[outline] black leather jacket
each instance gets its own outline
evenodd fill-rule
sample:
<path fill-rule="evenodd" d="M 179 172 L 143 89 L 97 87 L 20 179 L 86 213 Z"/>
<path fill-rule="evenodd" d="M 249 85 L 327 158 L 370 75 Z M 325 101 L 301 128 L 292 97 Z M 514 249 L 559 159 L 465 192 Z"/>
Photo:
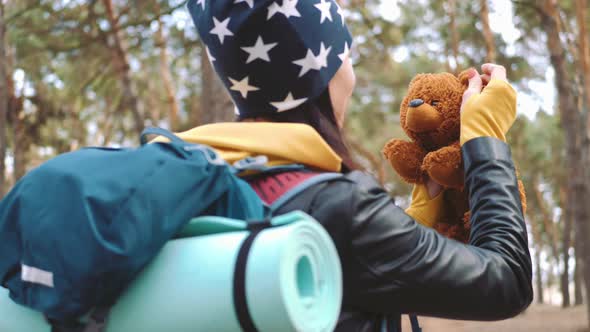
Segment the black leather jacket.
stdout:
<path fill-rule="evenodd" d="M 532 301 L 531 264 L 526 231 L 514 167 L 509 148 L 504 142 L 491 138 L 479 138 L 467 142 L 462 148 L 472 219 L 471 241 L 467 245 L 445 238 L 434 231 L 418 224 L 392 201 L 390 196 L 369 176 L 359 172 L 348 173 L 343 179 L 317 185 L 301 193 L 284 206 L 279 213 L 299 209 L 305 211 L 320 221 L 333 238 L 342 262 L 344 286 L 343 311 L 336 331 L 382 331 L 385 316 L 388 321 L 387 331 L 395 331 L 400 322 L 400 314 L 405 313 L 468 320 L 497 320 L 512 317 L 524 310 Z"/>

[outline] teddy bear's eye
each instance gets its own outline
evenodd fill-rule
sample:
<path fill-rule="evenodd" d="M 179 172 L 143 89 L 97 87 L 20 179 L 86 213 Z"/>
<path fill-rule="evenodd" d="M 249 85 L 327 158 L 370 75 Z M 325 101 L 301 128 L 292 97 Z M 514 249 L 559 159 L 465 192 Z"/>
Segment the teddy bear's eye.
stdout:
<path fill-rule="evenodd" d="M 437 105 L 438 107 L 439 101 L 437 100 L 433 100 L 431 103 L 431 105 L 436 107 Z"/>

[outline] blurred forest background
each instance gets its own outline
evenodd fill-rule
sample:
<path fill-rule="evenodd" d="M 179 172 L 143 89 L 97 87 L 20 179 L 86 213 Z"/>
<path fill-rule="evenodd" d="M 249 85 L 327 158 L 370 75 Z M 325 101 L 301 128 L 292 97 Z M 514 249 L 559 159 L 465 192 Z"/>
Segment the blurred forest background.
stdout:
<path fill-rule="evenodd" d="M 586 304 L 584 288 L 590 289 L 590 121 L 588 114 L 590 107 L 590 2 L 585 0 L 480 0 L 475 1 L 341 0 L 348 23 L 356 38 L 352 55 L 357 74 L 358 84 L 346 129 L 354 152 L 360 163 L 386 186 L 402 205 L 407 204 L 410 190 L 389 168 L 378 151 L 389 138 L 404 136 L 399 124 L 399 104 L 412 77 L 421 72 L 459 71 L 491 60 L 506 66 L 511 80 L 519 92 L 519 117 L 509 136 L 515 158 L 528 193 L 529 212 L 526 217 L 531 235 L 530 244 L 535 263 L 535 301 L 565 307 Z M 233 106 L 214 74 L 185 7 L 184 0 L 0 0 L 0 190 L 2 195 L 30 169 L 55 155 L 89 145 L 131 146 L 137 144 L 138 133 L 147 125 L 156 125 L 180 131 L 205 123 L 233 120 Z M 572 317 L 562 319 L 581 321 L 579 326 L 588 326 L 589 305 Z M 537 331 L 567 331 L 560 329 L 541 329 Z"/>

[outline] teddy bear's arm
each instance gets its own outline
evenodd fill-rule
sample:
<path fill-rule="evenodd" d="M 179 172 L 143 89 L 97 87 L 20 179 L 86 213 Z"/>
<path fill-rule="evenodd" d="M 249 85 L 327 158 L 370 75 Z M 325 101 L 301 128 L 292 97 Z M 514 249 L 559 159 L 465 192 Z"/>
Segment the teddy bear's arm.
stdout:
<path fill-rule="evenodd" d="M 462 158 L 460 145 L 458 141 L 450 145 L 429 153 L 425 156 L 422 168 L 425 173 L 429 175 L 430 178 L 444 187 L 458 189 L 462 189 L 464 184 L 464 171 L 462 165 Z"/>
<path fill-rule="evenodd" d="M 383 154 L 389 161 L 394 170 L 407 182 L 413 184 L 418 184 L 423 183 L 423 172 L 421 167 L 423 160 L 427 152 L 414 142 L 409 142 L 395 139 L 390 141 L 389 141 L 383 149 Z"/>

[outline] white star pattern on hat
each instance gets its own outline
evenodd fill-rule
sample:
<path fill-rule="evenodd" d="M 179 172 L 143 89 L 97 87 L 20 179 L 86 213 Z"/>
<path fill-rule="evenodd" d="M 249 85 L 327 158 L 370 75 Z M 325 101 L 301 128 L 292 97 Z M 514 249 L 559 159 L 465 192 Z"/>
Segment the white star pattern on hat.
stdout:
<path fill-rule="evenodd" d="M 327 60 L 332 48 L 331 45 L 327 50 L 325 47 L 323 42 L 322 41 L 320 49 L 320 53 L 316 59 L 321 68 L 326 67 L 328 67 L 328 63 Z"/>
<path fill-rule="evenodd" d="M 348 43 L 349 42 L 345 42 L 345 47 L 343 52 L 338 55 L 342 62 L 346 61 L 345 60 L 349 55 L 350 51 Z"/>
<path fill-rule="evenodd" d="M 275 2 L 273 2 L 268 8 L 268 13 L 267 20 L 269 20 L 276 14 L 280 12 L 282 8 Z"/>
<path fill-rule="evenodd" d="M 311 70 L 320 70 L 324 67 L 327 67 L 327 59 L 332 49 L 331 45 L 327 50 L 324 44 L 322 41 L 318 56 L 314 56 L 313 51 L 309 48 L 305 58 L 292 62 L 297 65 L 302 67 L 300 72 L 299 77 L 301 77 Z"/>
<path fill-rule="evenodd" d="M 211 54 L 208 46 L 206 46 L 206 52 L 209 60 L 212 64 L 215 60 L 216 62 L 216 58 Z"/>
<path fill-rule="evenodd" d="M 249 78 L 247 75 L 245 78 L 240 81 L 238 81 L 230 77 L 227 78 L 232 82 L 233 86 L 229 89 L 240 92 L 243 98 L 247 98 L 248 93 L 251 91 L 256 91 L 261 90 L 257 87 L 249 85 Z"/>
<path fill-rule="evenodd" d="M 220 22 L 217 18 L 213 17 L 215 27 L 209 32 L 212 34 L 217 35 L 219 39 L 221 44 L 223 44 L 226 35 L 227 36 L 232 36 L 235 34 L 228 29 L 228 25 L 230 21 L 230 17 L 226 18 L 223 22 Z"/>
<path fill-rule="evenodd" d="M 301 17 L 300 13 L 296 8 L 299 0 L 283 0 L 281 7 L 276 3 L 272 3 L 268 8 L 268 13 L 267 20 L 270 20 L 275 14 L 279 13 L 283 14 L 286 18 L 290 18 L 291 16 L 296 17 Z"/>
<path fill-rule="evenodd" d="M 341 6 L 337 3 L 336 2 L 337 9 L 338 7 L 337 12 L 341 18 L 342 24 L 344 27 L 345 23 L 345 17 L 344 12 Z"/>
<path fill-rule="evenodd" d="M 253 8 L 254 4 L 253 3 L 254 0 L 235 0 L 234 4 L 240 3 L 242 2 L 246 2 L 250 8 Z"/>
<path fill-rule="evenodd" d="M 314 5 L 321 13 L 321 17 L 320 24 L 324 23 L 327 17 L 327 19 L 332 22 L 332 15 L 330 11 L 331 6 L 332 4 L 330 1 L 326 2 L 326 0 L 321 0 L 320 3 Z"/>
<path fill-rule="evenodd" d="M 301 15 L 297 9 L 296 8 L 297 5 L 299 0 L 283 0 L 282 13 L 288 18 L 292 16 L 297 17 L 301 17 Z"/>
<path fill-rule="evenodd" d="M 297 107 L 301 105 L 306 102 L 309 98 L 294 99 L 293 94 L 291 93 L 290 92 L 284 101 L 274 102 L 269 103 L 276 108 L 278 112 L 281 112 L 289 110 Z"/>
<path fill-rule="evenodd" d="M 345 61 L 349 61 L 353 41 L 344 20 L 350 13 L 344 5 L 339 5 L 337 0 L 190 0 L 188 8 L 203 43 L 203 57 L 207 56 L 233 100 L 236 114 L 244 118 L 264 116 L 300 108 L 327 88 L 328 83 Z"/>
<path fill-rule="evenodd" d="M 270 58 L 268 52 L 272 49 L 278 45 L 278 43 L 274 43 L 264 44 L 263 40 L 261 36 L 259 36 L 255 44 L 251 47 L 242 47 L 241 49 L 250 54 L 247 60 L 247 64 L 256 60 L 256 59 L 260 59 L 270 63 Z"/>

